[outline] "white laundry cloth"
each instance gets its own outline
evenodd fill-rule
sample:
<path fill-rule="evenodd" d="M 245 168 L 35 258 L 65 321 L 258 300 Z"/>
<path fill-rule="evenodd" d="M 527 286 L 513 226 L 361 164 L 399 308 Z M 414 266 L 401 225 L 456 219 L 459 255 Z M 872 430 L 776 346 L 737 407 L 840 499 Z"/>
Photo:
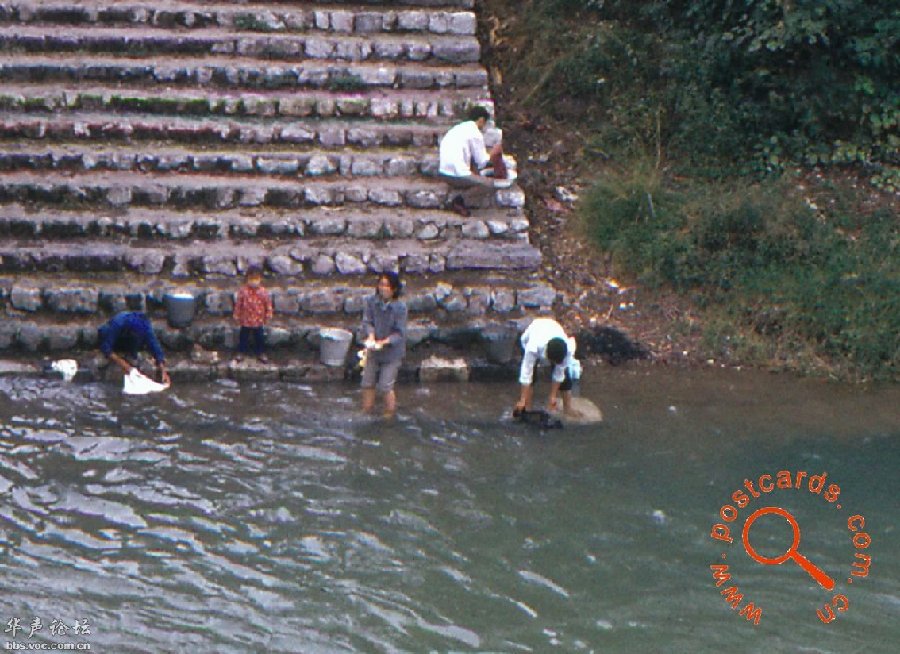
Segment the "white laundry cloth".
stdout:
<path fill-rule="evenodd" d="M 154 381 L 144 375 L 136 368 L 132 368 L 130 372 L 123 377 L 123 393 L 129 395 L 143 395 L 162 391 L 169 388 L 169 384 L 162 384 Z"/>
<path fill-rule="evenodd" d="M 51 363 L 51 369 L 61 373 L 64 381 L 68 382 L 72 381 L 78 370 L 78 365 L 76 361 L 71 359 L 65 359 L 61 360 L 58 360 Z"/>

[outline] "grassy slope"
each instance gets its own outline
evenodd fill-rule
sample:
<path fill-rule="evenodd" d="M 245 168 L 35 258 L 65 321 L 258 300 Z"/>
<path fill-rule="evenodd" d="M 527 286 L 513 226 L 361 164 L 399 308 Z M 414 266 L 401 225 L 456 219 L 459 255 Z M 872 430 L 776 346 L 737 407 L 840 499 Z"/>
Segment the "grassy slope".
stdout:
<path fill-rule="evenodd" d="M 539 14 L 523 11 L 522 2 L 484 0 L 482 10 L 482 37 L 498 103 L 500 123 L 521 162 L 537 240 L 548 259 L 547 275 L 571 291 L 573 321 L 606 320 L 650 341 L 657 354 L 690 352 L 690 359 L 725 361 L 801 371 L 847 379 L 897 379 L 900 364 L 900 263 L 897 197 L 875 191 L 850 168 L 823 173 L 790 169 L 778 180 L 735 176 L 713 182 L 666 150 L 667 119 L 653 90 L 653 70 L 625 43 L 612 67 L 622 73 L 616 78 L 593 80 L 603 91 L 582 95 L 580 101 L 561 91 L 560 79 L 578 74 L 577 46 L 598 31 L 615 32 L 613 25 L 583 25 L 575 15 L 563 31 L 541 23 Z M 585 188 L 575 212 L 561 211 L 555 187 Z M 597 282 L 623 276 L 638 289 L 625 299 Z"/>

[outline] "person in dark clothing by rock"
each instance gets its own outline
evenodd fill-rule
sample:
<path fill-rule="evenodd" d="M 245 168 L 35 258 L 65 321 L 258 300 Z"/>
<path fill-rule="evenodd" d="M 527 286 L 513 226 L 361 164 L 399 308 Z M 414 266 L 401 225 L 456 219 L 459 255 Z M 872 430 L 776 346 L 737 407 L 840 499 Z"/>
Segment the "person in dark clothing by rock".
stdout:
<path fill-rule="evenodd" d="M 156 362 L 161 383 L 167 384 L 171 382 L 166 366 L 164 353 L 147 316 L 142 312 L 120 312 L 97 330 L 101 353 L 111 362 L 119 366 L 126 375 L 136 366 L 136 360 L 140 351 L 148 349 Z"/>
<path fill-rule="evenodd" d="M 364 309 L 361 328 L 361 332 L 367 352 L 366 360 L 362 376 L 362 410 L 369 413 L 375 405 L 376 389 L 384 395 L 384 413 L 386 417 L 392 417 L 396 410 L 396 398 L 394 387 L 400 367 L 406 351 L 407 305 L 400 299 L 401 283 L 398 273 L 386 272 L 379 276 L 375 294 L 367 298 Z"/>

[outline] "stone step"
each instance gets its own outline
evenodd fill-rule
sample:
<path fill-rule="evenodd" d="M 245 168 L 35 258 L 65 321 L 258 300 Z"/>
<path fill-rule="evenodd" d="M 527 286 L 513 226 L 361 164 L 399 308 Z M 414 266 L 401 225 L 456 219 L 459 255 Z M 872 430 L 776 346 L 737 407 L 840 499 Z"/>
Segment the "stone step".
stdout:
<path fill-rule="evenodd" d="M 0 140 L 0 172 L 31 171 L 87 172 L 126 171 L 153 173 L 207 174 L 252 176 L 301 177 L 318 178 L 336 176 L 354 178 L 423 176 L 433 178 L 438 176 L 439 159 L 436 148 L 373 149 L 361 150 L 346 148 L 336 151 L 306 146 L 280 147 L 262 149 L 257 146 L 241 146 L 228 149 L 214 148 L 179 148 L 157 143 L 144 144 L 140 147 L 124 145 L 114 147 L 96 145 L 91 143 L 48 145 L 37 143 L 15 144 L 5 150 Z M 507 167 L 515 170 L 515 161 L 507 155 Z"/>
<path fill-rule="evenodd" d="M 21 142 L 26 140 L 128 142 L 162 141 L 190 144 L 199 147 L 205 144 L 237 146 L 247 144 L 291 146 L 318 145 L 327 148 L 342 148 L 348 146 L 358 148 L 415 146 L 435 148 L 447 129 L 446 125 L 418 124 L 407 122 L 384 122 L 369 120 L 341 120 L 322 118 L 295 120 L 276 120 L 253 118 L 231 119 L 188 117 L 179 118 L 141 114 L 119 116 L 95 112 L 71 111 L 61 115 L 53 115 L 26 113 L 0 114 L 0 139 Z"/>
<path fill-rule="evenodd" d="M 485 357 L 487 336 L 492 333 L 504 332 L 515 338 L 537 314 L 531 313 L 516 320 L 503 314 L 461 317 L 451 321 L 412 317 L 407 326 L 407 361 L 414 361 L 423 351 L 426 356 L 437 348 L 444 348 L 473 357 Z M 21 320 L 0 322 L 0 349 L 4 354 L 27 353 L 53 354 L 55 358 L 81 358 L 81 354 L 93 351 L 99 356 L 98 328 L 105 322 L 106 316 L 74 318 L 68 316 L 64 321 L 46 320 Z M 179 381 L 175 374 L 179 367 L 176 362 L 196 344 L 204 348 L 198 359 L 206 358 L 207 362 L 227 366 L 236 349 L 239 331 L 228 318 L 198 319 L 188 327 L 177 329 L 171 327 L 161 318 L 152 320 L 153 327 L 166 355 L 173 381 Z M 355 334 L 346 363 L 352 365 L 360 345 L 358 338 L 359 317 L 347 316 L 339 318 L 317 317 L 309 319 L 276 318 L 266 329 L 266 349 L 269 354 L 279 358 L 287 356 L 316 360 L 321 330 L 335 327 L 347 329 Z M 511 360 L 519 358 L 514 341 L 510 347 Z M 218 352 L 218 360 L 214 362 L 208 360 L 211 352 Z M 339 368 L 337 380 L 343 378 L 343 369 Z"/>
<path fill-rule="evenodd" d="M 253 210 L 191 211 L 131 208 L 126 211 L 107 212 L 66 210 L 53 207 L 29 207 L 13 204 L 0 206 L 0 237 L 43 240 L 83 238 L 138 238 L 146 240 L 215 240 L 225 238 L 264 238 L 273 241 L 323 237 L 378 240 L 407 239 L 419 235 L 431 240 L 459 239 L 528 241 L 528 220 L 523 216 L 510 216 L 503 212 L 475 209 L 472 217 L 463 218 L 449 211 L 396 209 L 369 211 L 344 208 L 320 207 L 302 211 L 279 209 Z"/>
<path fill-rule="evenodd" d="M 470 107 L 476 104 L 484 107 L 493 114 L 493 106 L 481 89 L 450 89 L 416 92 L 388 89 L 381 89 L 350 93 L 302 90 L 297 92 L 264 91 L 253 93 L 232 93 L 208 89 L 159 89 L 123 86 L 73 86 L 69 88 L 39 84 L 5 85 L 0 91 L 0 110 L 6 114 L 24 112 L 59 115 L 75 112 L 114 112 L 118 114 L 134 113 L 148 115 L 220 117 L 236 121 L 243 118 L 276 120 L 321 119 L 395 121 L 400 120 L 437 123 L 443 126 L 462 119 Z"/>
<path fill-rule="evenodd" d="M 0 81 L 5 84 L 27 82 L 66 83 L 116 83 L 254 89 L 326 89 L 336 91 L 393 88 L 420 91 L 453 88 L 487 89 L 487 72 L 478 64 L 435 65 L 392 62 L 388 63 L 370 63 L 306 61 L 299 63 L 259 62 L 241 58 L 219 57 L 149 57 L 125 59 L 92 55 L 63 58 L 45 55 L 14 54 L 5 56 L 0 63 Z"/>
<path fill-rule="evenodd" d="M 43 25 L 0 25 L 0 52 L 53 53 L 58 56 L 62 53 L 111 54 L 128 58 L 140 58 L 150 53 L 169 56 L 230 56 L 271 61 L 374 61 L 391 62 L 406 61 L 460 64 L 479 62 L 480 46 L 475 36 L 422 34 L 380 35 L 315 35 L 248 34 L 220 28 L 202 28 L 186 32 L 160 30 L 157 34 L 143 29 L 108 27 L 50 27 Z"/>
<path fill-rule="evenodd" d="M 202 174 L 189 175 L 129 172 L 119 172 L 68 174 L 53 172 L 17 172 L 4 174 L 0 179 L 0 203 L 34 203 L 61 204 L 70 206 L 89 205 L 98 207 L 161 206 L 184 208 L 229 209 L 244 207 L 272 207 L 295 208 L 323 206 L 353 206 L 406 207 L 418 209 L 437 209 L 443 207 L 454 192 L 446 183 L 433 179 L 415 177 L 318 179 L 306 177 L 290 180 L 269 177 L 259 178 Z M 495 207 L 520 214 L 524 206 L 524 194 L 516 185 L 509 188 L 495 190 L 491 199 Z"/>
<path fill-rule="evenodd" d="M 145 311 L 153 318 L 165 319 L 165 295 L 169 293 L 190 294 L 195 298 L 195 320 L 231 317 L 240 280 L 210 280 L 200 284 L 174 284 L 161 280 L 148 282 L 145 278 L 131 274 L 79 277 L 38 276 L 27 279 L 0 279 L 0 313 L 5 321 L 77 318 L 87 316 L 106 318 L 124 309 Z M 530 280 L 470 279 L 452 273 L 443 275 L 437 280 L 413 278 L 406 280 L 403 296 L 412 317 L 447 321 L 456 318 L 494 315 L 512 319 L 532 311 L 551 308 L 557 298 L 556 292 L 548 285 Z M 304 284 L 288 283 L 284 280 L 269 280 L 265 284 L 272 298 L 276 319 L 295 318 L 360 318 L 365 298 L 374 292 L 374 277 L 359 285 L 317 280 Z"/>
<path fill-rule="evenodd" d="M 337 151 L 305 146 L 262 148 L 251 145 L 229 148 L 180 148 L 151 142 L 137 146 L 106 146 L 92 143 L 47 145 L 37 143 L 15 144 L 5 149 L 0 141 L 0 171 L 52 170 L 73 172 L 104 171 L 122 171 L 236 174 L 247 175 L 268 175 L 296 177 L 321 177 L 325 175 L 372 177 L 425 176 L 436 177 L 438 168 L 438 156 L 435 148 L 421 148 L 356 150 L 347 148 Z"/>
<path fill-rule="evenodd" d="M 440 34 L 474 35 L 477 27 L 475 15 L 471 10 L 474 6 L 474 0 L 438 2 L 399 0 L 392 2 L 376 2 L 332 0 L 329 4 L 292 2 L 290 6 L 274 3 L 177 1 L 91 2 L 19 0 L 0 4 L 0 23 L 53 23 L 67 25 L 133 25 L 148 28 L 193 28 L 220 27 L 256 32 L 316 31 L 346 33 L 417 32 Z"/>
<path fill-rule="evenodd" d="M 77 240 L 45 242 L 33 239 L 0 239 L 0 273 L 25 275 L 43 272 L 72 273 L 129 272 L 175 279 L 184 279 L 214 276 L 230 278 L 238 276 L 248 265 L 257 264 L 276 275 L 298 279 L 367 275 L 388 270 L 398 270 L 406 274 L 440 274 L 446 271 L 502 271 L 506 273 L 538 270 L 541 258 L 540 252 L 528 243 L 515 241 L 488 241 L 481 239 L 463 239 L 435 240 L 428 231 L 411 238 L 385 241 L 319 237 L 288 243 L 269 244 L 259 240 L 222 239 L 215 241 L 171 241 L 164 244 L 152 240 L 132 239 L 126 243 Z"/>

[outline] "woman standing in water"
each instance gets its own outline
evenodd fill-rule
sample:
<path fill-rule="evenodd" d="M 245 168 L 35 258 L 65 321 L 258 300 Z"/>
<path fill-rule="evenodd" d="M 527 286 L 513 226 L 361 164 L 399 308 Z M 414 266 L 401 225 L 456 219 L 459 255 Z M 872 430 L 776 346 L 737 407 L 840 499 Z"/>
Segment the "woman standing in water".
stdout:
<path fill-rule="evenodd" d="M 374 408 L 376 389 L 384 396 L 384 417 L 392 417 L 396 410 L 396 398 L 394 386 L 406 349 L 407 306 L 399 297 L 401 290 L 401 282 L 398 274 L 393 272 L 383 272 L 378 278 L 375 294 L 367 298 L 363 314 L 361 332 L 367 352 L 366 362 L 362 374 L 362 411 L 369 412 Z"/>

